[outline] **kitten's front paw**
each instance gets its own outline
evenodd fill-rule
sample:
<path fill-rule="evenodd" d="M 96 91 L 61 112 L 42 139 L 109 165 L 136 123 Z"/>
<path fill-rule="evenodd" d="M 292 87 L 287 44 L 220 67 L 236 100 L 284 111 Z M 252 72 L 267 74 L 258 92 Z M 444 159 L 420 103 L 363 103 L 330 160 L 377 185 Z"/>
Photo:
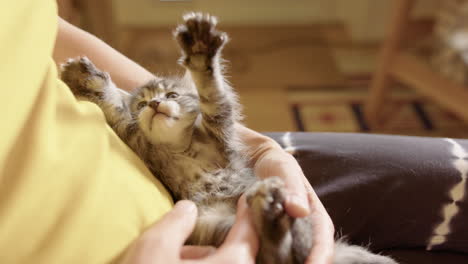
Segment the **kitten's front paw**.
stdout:
<path fill-rule="evenodd" d="M 109 83 L 110 79 L 108 73 L 103 72 L 96 68 L 96 66 L 86 57 L 82 57 L 75 59 L 69 59 L 66 63 L 61 65 L 61 78 L 69 87 L 76 96 L 81 97 L 85 97 L 96 96 L 101 97 L 104 89 Z"/>
<path fill-rule="evenodd" d="M 189 13 L 183 16 L 185 23 L 177 27 L 174 33 L 175 37 L 183 51 L 184 55 L 181 59 L 181 63 L 190 68 L 196 70 L 207 70 L 211 66 L 212 58 L 216 56 L 221 50 L 224 45 L 228 41 L 228 37 L 226 33 L 217 31 L 216 28 L 217 21 L 216 17 L 207 14 L 203 15 L 202 13 Z"/>

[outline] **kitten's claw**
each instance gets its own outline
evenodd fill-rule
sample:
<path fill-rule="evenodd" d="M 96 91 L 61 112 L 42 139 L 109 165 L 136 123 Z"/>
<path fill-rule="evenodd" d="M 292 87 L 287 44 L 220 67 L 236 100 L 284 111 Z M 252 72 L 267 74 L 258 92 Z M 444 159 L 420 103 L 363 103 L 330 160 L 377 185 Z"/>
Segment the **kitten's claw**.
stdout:
<path fill-rule="evenodd" d="M 80 57 L 82 58 L 70 59 L 65 63 L 61 65 L 61 78 L 69 87 L 76 96 L 82 96 L 86 97 L 92 94 L 99 96 L 101 95 L 104 88 L 109 82 L 110 80 L 109 74 L 101 71 L 86 57 Z"/>
<path fill-rule="evenodd" d="M 176 39 L 182 49 L 184 55 L 181 60 L 181 63 L 188 67 L 198 70 L 206 70 L 210 65 L 211 59 L 219 53 L 228 40 L 227 34 L 216 30 L 217 18 L 207 14 L 203 15 L 202 13 L 189 13 L 183 16 L 185 23 L 177 27 L 174 33 Z"/>

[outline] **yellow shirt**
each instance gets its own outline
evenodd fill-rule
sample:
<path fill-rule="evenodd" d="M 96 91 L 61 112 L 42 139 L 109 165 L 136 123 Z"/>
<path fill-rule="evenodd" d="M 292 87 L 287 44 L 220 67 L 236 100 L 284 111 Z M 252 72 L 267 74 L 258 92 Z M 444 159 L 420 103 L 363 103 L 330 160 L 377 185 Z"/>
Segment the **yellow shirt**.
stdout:
<path fill-rule="evenodd" d="M 104 115 L 96 105 L 86 102 L 77 102 L 66 85 L 58 79 L 55 65 L 51 57 L 57 29 L 57 18 L 55 0 L 17 0 L 0 2 L 0 111 L 1 118 L 0 141 L 0 264 L 17 263 L 61 263 L 106 263 L 115 261 L 132 241 L 145 229 L 171 208 L 172 201 L 160 183 L 156 181 L 144 165 L 105 123 Z"/>

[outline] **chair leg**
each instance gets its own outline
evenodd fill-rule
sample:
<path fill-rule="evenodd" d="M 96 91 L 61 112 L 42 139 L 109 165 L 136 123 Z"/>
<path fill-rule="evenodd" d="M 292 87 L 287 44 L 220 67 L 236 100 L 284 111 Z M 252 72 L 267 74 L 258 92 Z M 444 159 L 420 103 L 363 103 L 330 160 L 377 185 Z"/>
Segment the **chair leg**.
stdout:
<path fill-rule="evenodd" d="M 378 66 L 374 74 L 369 91 L 369 94 L 364 109 L 364 115 L 368 124 L 372 128 L 379 128 L 381 121 L 382 108 L 391 78 L 392 62 L 400 48 L 401 40 L 410 15 L 411 8 L 414 1 L 412 0 L 394 0 L 394 5 L 388 31 L 388 34 L 381 49 Z"/>

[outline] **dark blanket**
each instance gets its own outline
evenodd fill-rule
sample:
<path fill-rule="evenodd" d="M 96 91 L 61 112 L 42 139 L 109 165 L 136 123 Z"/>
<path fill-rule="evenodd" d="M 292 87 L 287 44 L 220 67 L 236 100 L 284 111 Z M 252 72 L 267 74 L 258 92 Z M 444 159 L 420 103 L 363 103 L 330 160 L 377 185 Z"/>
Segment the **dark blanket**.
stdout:
<path fill-rule="evenodd" d="M 333 220 L 338 233 L 347 236 L 351 243 L 369 246 L 372 250 L 399 250 L 405 263 L 468 263 L 468 244 L 468 203 L 467 198 L 468 140 L 360 134 L 328 133 L 270 133 L 269 135 L 295 156 Z M 418 249 L 427 253 L 425 262 L 411 260 L 412 251 L 407 249 Z M 462 262 L 447 261 L 446 255 L 463 259 Z M 442 258 L 439 262 L 426 262 L 435 258 Z"/>

